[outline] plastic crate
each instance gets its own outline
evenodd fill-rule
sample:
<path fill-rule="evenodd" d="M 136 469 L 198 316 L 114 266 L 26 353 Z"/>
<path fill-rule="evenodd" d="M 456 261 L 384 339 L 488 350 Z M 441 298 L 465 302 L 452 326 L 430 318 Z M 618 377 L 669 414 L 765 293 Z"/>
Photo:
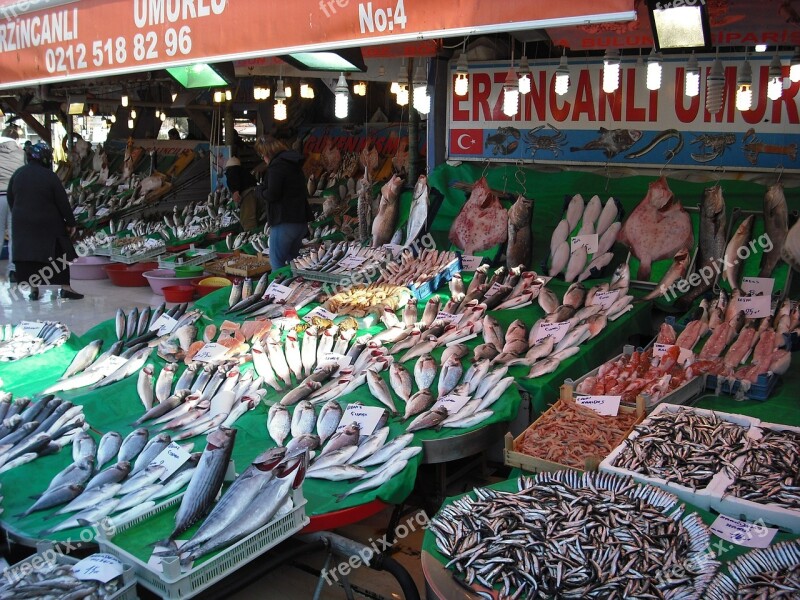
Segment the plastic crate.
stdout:
<path fill-rule="evenodd" d="M 136 592 L 136 579 L 134 574 L 134 570 L 130 563 L 123 561 L 123 570 L 122 577 L 123 583 L 122 588 L 110 596 L 106 596 L 104 600 L 137 600 L 138 596 Z M 53 545 L 49 543 L 42 543 L 37 546 L 37 553 L 8 568 L 16 572 L 25 565 L 31 565 L 31 569 L 35 572 L 37 569 L 33 563 L 34 561 L 45 560 L 45 553 L 53 550 Z M 56 552 L 55 557 L 56 564 L 69 565 L 75 565 L 81 560 L 70 556 Z"/>
<path fill-rule="evenodd" d="M 715 501 L 719 500 L 718 486 L 717 481 L 725 471 L 718 471 L 711 479 L 706 487 L 695 489 L 657 477 L 653 477 L 621 467 L 613 466 L 617 458 L 625 449 L 628 440 L 632 440 L 639 436 L 639 431 L 635 429 L 630 435 L 601 462 L 599 470 L 623 477 L 629 476 L 639 483 L 650 484 L 675 494 L 683 501 L 705 510 L 710 509 Z M 758 435 L 759 420 L 742 415 L 696 408 L 688 409 L 682 406 L 670 404 L 660 404 L 647 419 L 642 422 L 640 426 L 647 426 L 650 417 L 657 415 L 663 412 L 677 412 L 681 410 L 690 410 L 702 415 L 714 414 L 721 419 L 741 426 L 747 429 L 746 436 L 753 437 Z"/>
<path fill-rule="evenodd" d="M 302 487 L 293 492 L 293 507 L 291 511 L 274 520 L 242 540 L 219 552 L 212 558 L 182 573 L 177 557 L 162 561 L 162 566 L 165 572 L 158 572 L 149 565 L 113 543 L 113 538 L 105 538 L 102 531 L 97 538 L 101 551 L 109 553 L 132 565 L 137 579 L 141 585 L 167 600 L 179 600 L 192 597 L 234 572 L 243 565 L 250 562 L 274 546 L 302 530 L 311 521 L 305 514 L 306 499 L 302 495 Z M 116 532 L 126 531 L 168 507 L 164 504 L 129 522 L 117 525 Z"/>
<path fill-rule="evenodd" d="M 460 273 L 462 268 L 461 258 L 460 255 L 445 267 L 445 269 L 436 274 L 433 278 L 419 286 L 409 285 L 408 288 L 417 300 L 421 300 L 436 292 L 440 287 L 450 281 L 455 273 Z"/>
<path fill-rule="evenodd" d="M 751 384 L 747 392 L 741 392 L 741 397 L 753 400 L 758 400 L 763 401 L 768 400 L 778 383 L 779 376 L 775 374 L 763 374 L 758 376 L 756 382 Z M 716 375 L 708 375 L 706 381 L 705 389 L 714 391 L 714 393 L 720 392 L 736 396 L 740 396 L 741 381 L 737 379 L 731 384 L 729 380 L 724 377 L 721 383 Z"/>
<path fill-rule="evenodd" d="M 109 256 L 111 261 L 126 264 L 132 264 L 149 261 L 151 259 L 166 253 L 166 246 L 161 246 L 143 253 L 139 253 L 132 255 L 124 255 L 118 252 L 112 251 Z"/>
<path fill-rule="evenodd" d="M 352 285 L 353 283 L 364 284 L 371 283 L 377 279 L 381 272 L 377 268 L 337 273 L 332 273 L 301 269 L 296 269 L 292 268 L 293 275 L 297 277 L 303 277 L 304 279 L 323 282 L 337 286 L 342 285 Z"/>
<path fill-rule="evenodd" d="M 173 269 L 177 266 L 193 266 L 203 264 L 216 258 L 217 254 L 213 249 L 196 249 L 192 246 L 189 251 L 185 251 L 178 253 L 162 255 L 158 260 L 159 268 Z M 196 253 L 192 257 L 187 256 L 187 252 Z"/>

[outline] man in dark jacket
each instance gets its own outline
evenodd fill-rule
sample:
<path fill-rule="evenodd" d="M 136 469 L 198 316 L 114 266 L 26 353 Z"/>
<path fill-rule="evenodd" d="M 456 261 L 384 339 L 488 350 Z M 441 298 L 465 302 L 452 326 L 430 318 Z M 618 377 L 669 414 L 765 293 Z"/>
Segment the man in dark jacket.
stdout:
<path fill-rule="evenodd" d="M 9 182 L 8 201 L 12 211 L 12 244 L 18 282 L 30 286 L 30 297 L 33 301 L 39 297 L 38 285 L 62 285 L 58 295 L 62 298 L 80 299 L 84 297 L 70 287 L 70 274 L 68 262 L 77 258 L 70 237 L 75 231 L 76 223 L 63 185 L 58 177 L 52 170 L 52 150 L 46 143 L 40 142 L 30 147 L 28 154 L 28 163 L 16 171 Z"/>
<path fill-rule="evenodd" d="M 312 215 L 307 198 L 307 183 L 302 168 L 304 157 L 298 152 L 289 149 L 284 142 L 272 137 L 261 137 L 256 144 L 256 150 L 268 165 L 265 180 L 257 188 L 257 194 L 267 207 L 268 222 L 270 226 L 270 261 L 273 269 L 282 268 L 298 255 L 304 238 L 308 233 L 308 223 Z"/>
<path fill-rule="evenodd" d="M 16 126 L 7 126 L 0 135 L 0 247 L 8 229 L 8 250 L 9 254 L 7 270 L 9 281 L 15 282 L 15 271 L 11 239 L 11 214 L 7 199 L 7 190 L 10 179 L 14 172 L 25 163 L 24 152 L 17 142 L 18 134 Z"/>

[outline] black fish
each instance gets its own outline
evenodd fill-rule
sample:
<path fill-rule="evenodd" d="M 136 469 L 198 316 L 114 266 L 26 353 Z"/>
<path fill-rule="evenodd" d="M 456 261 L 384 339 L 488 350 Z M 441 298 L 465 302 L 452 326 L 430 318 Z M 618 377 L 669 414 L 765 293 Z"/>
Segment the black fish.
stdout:
<path fill-rule="evenodd" d="M 617 129 L 609 130 L 602 127 L 599 130 L 600 136 L 596 139 L 589 142 L 582 147 L 571 147 L 569 151 L 574 152 L 584 150 L 602 150 L 605 155 L 609 159 L 628 149 L 642 137 L 642 131 L 630 129 Z"/>

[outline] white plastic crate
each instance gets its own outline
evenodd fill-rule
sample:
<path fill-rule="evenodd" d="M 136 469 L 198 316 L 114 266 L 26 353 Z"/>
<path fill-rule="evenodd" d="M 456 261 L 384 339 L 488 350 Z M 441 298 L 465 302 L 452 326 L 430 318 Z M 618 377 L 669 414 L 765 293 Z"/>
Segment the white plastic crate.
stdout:
<path fill-rule="evenodd" d="M 626 449 L 626 442 L 622 441 L 601 463 L 598 469 L 623 477 L 628 476 L 641 483 L 650 484 L 673 493 L 682 500 L 703 509 L 708 510 L 719 497 L 717 490 L 717 482 L 724 471 L 716 473 L 705 488 L 695 489 L 656 477 L 651 477 L 639 472 L 619 467 L 613 465 L 616 459 Z M 689 410 L 700 415 L 708 416 L 713 414 L 721 419 L 747 428 L 747 436 L 752 437 L 758 434 L 759 420 L 742 415 L 697 408 L 688 408 L 683 406 L 665 403 L 661 403 L 653 411 L 638 427 L 643 427 L 648 425 L 651 418 L 664 412 L 677 412 L 681 410 Z M 626 439 L 632 440 L 639 436 L 639 432 L 635 429 Z"/>
<path fill-rule="evenodd" d="M 761 519 L 767 526 L 775 526 L 789 531 L 794 534 L 800 534 L 800 509 L 785 508 L 776 504 L 766 504 L 740 498 L 726 493 L 727 488 L 735 481 L 725 472 L 719 474 L 712 481 L 709 489 L 713 496 L 710 508 L 728 516 L 753 522 Z M 800 428 L 786 425 L 761 422 L 754 432 L 753 439 L 760 439 L 764 430 L 792 431 L 800 434 Z M 735 462 L 737 467 L 742 466 L 746 457 L 743 456 Z"/>
<path fill-rule="evenodd" d="M 162 560 L 162 566 L 165 572 L 158 572 L 154 568 L 113 543 L 113 538 L 107 538 L 101 533 L 97 538 L 101 551 L 109 553 L 128 563 L 132 563 L 138 583 L 167 600 L 180 600 L 192 597 L 229 575 L 241 566 L 250 562 L 274 546 L 303 529 L 310 521 L 305 514 L 305 499 L 300 486 L 292 495 L 293 507 L 291 511 L 279 517 L 242 540 L 219 552 L 216 556 L 182 573 L 177 558 Z M 164 504 L 127 523 L 117 524 L 116 532 L 125 531 L 167 508 L 170 504 Z"/>
<path fill-rule="evenodd" d="M 166 246 L 160 246 L 158 247 L 143 253 L 137 253 L 133 255 L 126 255 L 112 250 L 109 256 L 111 261 L 126 264 L 133 264 L 141 262 L 145 262 L 151 259 L 166 253 Z"/>
<path fill-rule="evenodd" d="M 136 581 L 133 568 L 129 562 L 123 561 L 123 574 L 122 572 L 123 585 L 118 591 L 107 597 L 103 600 L 138 600 L 136 589 Z M 30 564 L 33 571 L 36 571 L 33 561 L 38 559 L 43 560 L 43 554 L 52 548 L 52 544 L 40 544 L 37 548 L 37 553 L 8 568 L 17 572 L 26 565 Z M 79 563 L 80 559 L 59 553 L 55 553 L 55 564 L 72 565 Z"/>
<path fill-rule="evenodd" d="M 211 249 L 195 249 L 193 244 L 190 250 L 177 253 L 173 253 L 165 254 L 158 259 L 159 268 L 170 269 L 180 266 L 193 266 L 203 264 L 217 257 L 217 253 Z M 187 256 L 187 252 L 196 253 L 192 257 Z"/>

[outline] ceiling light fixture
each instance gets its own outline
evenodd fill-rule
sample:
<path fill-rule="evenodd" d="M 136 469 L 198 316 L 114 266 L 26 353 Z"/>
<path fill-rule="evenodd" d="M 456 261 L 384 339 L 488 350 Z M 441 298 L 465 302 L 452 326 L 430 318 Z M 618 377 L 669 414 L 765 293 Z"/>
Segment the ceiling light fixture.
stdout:
<path fill-rule="evenodd" d="M 531 79 L 530 75 L 531 71 L 529 65 L 527 56 L 523 55 L 519 63 L 518 74 L 519 72 L 518 85 L 519 93 L 523 95 L 531 92 Z"/>
<path fill-rule="evenodd" d="M 408 105 L 409 99 L 409 94 L 408 87 L 404 84 L 399 85 L 398 93 L 396 94 L 397 98 L 397 102 L 400 107 Z"/>
<path fill-rule="evenodd" d="M 789 74 L 790 80 L 794 83 L 800 82 L 800 47 L 796 47 L 795 52 L 790 61 L 790 69 Z"/>
<path fill-rule="evenodd" d="M 782 65 L 780 59 L 776 52 L 771 62 L 768 73 L 768 78 L 767 97 L 771 100 L 775 101 L 781 98 L 783 91 L 783 86 Z"/>
<path fill-rule="evenodd" d="M 121 104 L 123 107 L 127 107 L 129 104 L 129 97 L 127 94 L 123 94 L 121 98 Z"/>
<path fill-rule="evenodd" d="M 716 114 L 720 112 L 723 104 L 725 87 L 725 76 L 723 66 L 718 57 L 713 64 L 710 72 L 706 80 L 706 110 L 711 114 Z"/>
<path fill-rule="evenodd" d="M 755 51 L 759 53 L 761 53 L 766 52 L 767 48 L 767 44 L 757 44 L 755 47 Z"/>
<path fill-rule="evenodd" d="M 315 96 L 314 88 L 310 85 L 305 83 L 300 85 L 300 97 L 306 99 L 313 99 Z"/>
<path fill-rule="evenodd" d="M 519 110 L 519 100 L 518 77 L 512 65 L 507 74 L 503 90 L 504 97 L 503 104 L 503 111 L 506 116 L 515 116 Z"/>
<path fill-rule="evenodd" d="M 135 109 L 131 109 L 130 114 L 130 118 L 132 119 L 136 119 L 137 117 L 137 112 Z"/>
<path fill-rule="evenodd" d="M 564 53 L 561 58 L 559 66 L 556 70 L 555 81 L 555 94 L 562 96 L 568 92 L 570 83 L 570 74 L 568 64 L 568 59 Z"/>
<path fill-rule="evenodd" d="M 227 101 L 231 101 L 232 99 L 232 93 L 230 89 L 226 89 L 224 93 L 225 95 L 225 100 Z"/>
<path fill-rule="evenodd" d="M 341 72 L 334 91 L 335 95 L 335 116 L 340 119 L 347 118 L 349 110 L 349 89 L 343 73 Z"/>
<path fill-rule="evenodd" d="M 366 96 L 367 85 L 365 81 L 361 81 L 354 84 L 353 89 L 353 94 L 360 96 Z"/>
<path fill-rule="evenodd" d="M 213 94 L 213 101 L 216 103 L 222 103 L 223 99 L 223 92 L 220 90 L 216 90 Z"/>
<path fill-rule="evenodd" d="M 736 103 L 736 108 L 741 111 L 746 111 L 751 109 L 752 103 L 752 69 L 748 58 L 746 56 L 745 62 L 739 73 L 737 80 Z"/>
<path fill-rule="evenodd" d="M 662 76 L 662 66 L 660 53 L 658 55 L 656 52 L 654 47 L 647 59 L 647 67 L 646 86 L 648 90 L 654 91 L 660 89 Z"/>
<path fill-rule="evenodd" d="M 618 49 L 607 49 L 604 56 L 603 79 L 603 91 L 606 93 L 613 93 L 619 88 L 620 74 L 620 67 L 621 61 Z"/>
<path fill-rule="evenodd" d="M 129 129 L 134 129 L 134 120 L 132 119 L 128 119 L 127 124 Z"/>
<path fill-rule="evenodd" d="M 284 84 L 282 79 L 277 80 L 276 90 L 274 96 L 276 102 L 273 111 L 273 118 L 278 121 L 282 121 L 286 120 L 288 116 L 287 109 L 285 102 L 286 96 L 284 90 Z"/>
<path fill-rule="evenodd" d="M 462 50 L 462 52 L 458 59 L 456 66 L 456 78 L 454 86 L 454 93 L 458 96 L 462 97 L 468 94 L 469 86 L 469 68 L 465 50 Z"/>
<path fill-rule="evenodd" d="M 691 97 L 699 96 L 700 78 L 700 71 L 698 61 L 693 52 L 688 62 L 685 70 L 684 91 L 686 96 Z"/>

